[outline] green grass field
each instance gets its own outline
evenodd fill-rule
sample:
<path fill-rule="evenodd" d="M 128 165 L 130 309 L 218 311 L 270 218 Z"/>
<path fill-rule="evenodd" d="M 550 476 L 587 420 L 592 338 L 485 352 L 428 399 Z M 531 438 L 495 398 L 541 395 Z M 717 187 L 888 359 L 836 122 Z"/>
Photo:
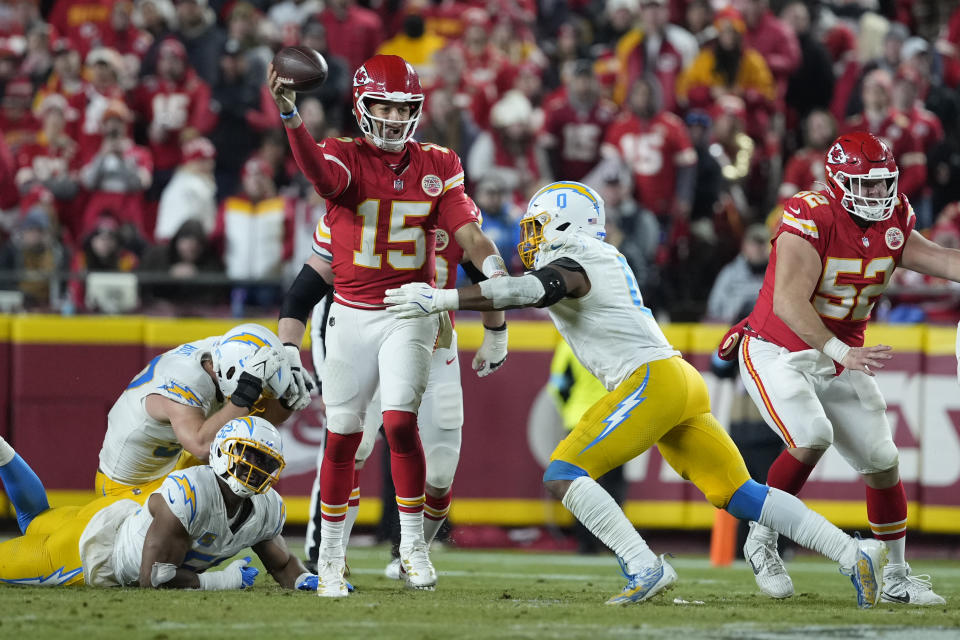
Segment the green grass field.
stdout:
<path fill-rule="evenodd" d="M 774 601 L 757 594 L 751 573 L 741 562 L 728 569 L 712 569 L 704 557 L 684 556 L 672 560 L 681 578 L 675 589 L 645 604 L 622 607 L 604 606 L 604 600 L 624 586 L 612 557 L 489 551 L 438 550 L 432 555 L 440 574 L 437 592 L 413 592 L 382 576 L 389 554 L 385 547 L 351 549 L 348 555 L 357 592 L 344 600 L 321 600 L 311 593 L 281 591 L 269 576 L 261 575 L 253 589 L 240 592 L 165 592 L 130 589 L 0 587 L 0 638 L 11 640 L 26 638 L 222 638 L 262 637 L 365 638 L 470 639 L 489 638 L 570 639 L 639 638 L 728 639 L 887 638 L 943 640 L 960 638 L 960 563 L 953 561 L 915 562 L 914 573 L 932 573 L 936 590 L 948 600 L 947 607 L 919 608 L 885 605 L 864 612 L 856 608 L 853 588 L 830 561 L 804 556 L 788 564 L 798 593 L 787 601 Z"/>

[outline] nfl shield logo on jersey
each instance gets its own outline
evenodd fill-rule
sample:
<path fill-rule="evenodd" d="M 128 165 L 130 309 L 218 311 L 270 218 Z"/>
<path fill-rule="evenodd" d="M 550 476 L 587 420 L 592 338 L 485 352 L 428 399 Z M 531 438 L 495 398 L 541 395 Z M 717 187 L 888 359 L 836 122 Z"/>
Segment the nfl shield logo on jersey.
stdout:
<path fill-rule="evenodd" d="M 402 191 L 404 187 L 404 181 L 400 178 L 396 178 L 394 182 L 394 189 L 397 191 Z"/>
<path fill-rule="evenodd" d="M 901 229 L 895 227 L 891 227 L 886 231 L 885 238 L 886 245 L 892 250 L 897 250 L 904 244 L 904 235 Z"/>

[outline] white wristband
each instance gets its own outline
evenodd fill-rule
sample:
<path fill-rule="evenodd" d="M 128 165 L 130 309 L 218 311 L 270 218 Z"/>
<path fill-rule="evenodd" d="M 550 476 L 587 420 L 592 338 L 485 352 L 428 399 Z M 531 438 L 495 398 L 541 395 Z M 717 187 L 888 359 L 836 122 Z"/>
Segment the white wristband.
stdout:
<path fill-rule="evenodd" d="M 239 571 L 232 571 L 220 570 L 222 571 L 206 572 L 198 575 L 201 590 L 225 590 L 240 589 L 242 585 L 242 578 Z"/>
<path fill-rule="evenodd" d="M 499 277 L 508 275 L 507 269 L 503 258 L 497 254 L 491 254 L 485 258 L 482 264 L 482 273 L 489 278 Z"/>
<path fill-rule="evenodd" d="M 459 310 L 459 294 L 457 289 L 439 289 L 435 291 L 434 309 L 440 311 Z"/>
<path fill-rule="evenodd" d="M 836 337 L 832 337 L 826 342 L 821 350 L 823 353 L 838 363 L 841 363 L 843 359 L 852 348 Z"/>

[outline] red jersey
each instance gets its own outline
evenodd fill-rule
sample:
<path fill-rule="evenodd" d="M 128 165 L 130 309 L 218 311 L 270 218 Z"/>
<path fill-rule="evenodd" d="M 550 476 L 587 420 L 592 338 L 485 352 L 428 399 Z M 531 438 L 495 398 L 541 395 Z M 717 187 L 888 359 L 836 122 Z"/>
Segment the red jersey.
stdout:
<path fill-rule="evenodd" d="M 555 139 L 558 153 L 556 180 L 580 180 L 596 166 L 600 156 L 600 145 L 603 140 L 607 130 L 616 117 L 617 109 L 614 104 L 603 100 L 597 101 L 589 110 L 583 111 L 575 109 L 567 97 L 548 106 L 545 118 L 545 131 Z"/>
<path fill-rule="evenodd" d="M 773 247 L 757 303 L 748 320 L 749 327 L 764 339 L 793 351 L 799 351 L 811 348 L 772 312 L 777 262 L 776 240 L 781 234 L 790 233 L 807 240 L 818 252 L 822 261 L 822 271 L 818 287 L 810 300 L 826 327 L 845 343 L 854 347 L 863 347 L 865 328 L 875 302 L 883 293 L 895 268 L 900 262 L 905 244 L 916 223 L 914 212 L 905 196 L 901 193 L 890 218 L 862 228 L 827 191 L 803 191 L 786 201 L 782 218 L 773 238 Z"/>
<path fill-rule="evenodd" d="M 457 154 L 439 145 L 408 142 L 403 154 L 386 154 L 362 139 L 338 138 L 324 140 L 320 145 L 327 160 L 346 174 L 335 193 L 320 193 L 327 198 L 327 212 L 315 230 L 313 250 L 319 255 L 331 261 L 335 277 L 335 296 L 338 302 L 355 308 L 382 309 L 385 290 L 411 282 L 435 282 L 435 230 L 441 226 L 451 237 L 461 226 L 479 220 L 474 206 L 463 190 L 464 172 Z M 403 157 L 407 166 L 397 174 L 388 162 Z M 457 244 L 449 236 L 447 244 Z"/>
<path fill-rule="evenodd" d="M 649 119 L 641 119 L 630 113 L 623 114 L 608 129 L 604 143 L 611 152 L 616 152 L 624 161 L 634 175 L 637 201 L 658 216 L 665 216 L 671 212 L 676 188 L 676 169 L 696 164 L 697 157 L 683 121 L 674 114 L 662 111 Z"/>
<path fill-rule="evenodd" d="M 815 182 L 825 183 L 825 166 L 826 152 L 809 148 L 801 148 L 787 162 L 779 191 L 779 196 L 782 201 L 791 197 L 799 191 L 814 190 Z"/>
<path fill-rule="evenodd" d="M 899 190 L 911 196 L 918 195 L 926 185 L 926 158 L 920 143 L 913 135 L 910 120 L 901 112 L 891 109 L 886 118 L 873 129 L 865 114 L 855 115 L 848 119 L 842 128 L 841 133 L 860 131 L 869 132 L 883 139 L 893 151 L 900 172 L 898 186 Z"/>
<path fill-rule="evenodd" d="M 945 134 L 941 121 L 936 115 L 918 103 L 905 113 L 910 124 L 910 131 L 919 144 L 923 153 L 928 153 L 932 147 L 943 139 Z"/>
<path fill-rule="evenodd" d="M 161 139 L 149 141 L 156 169 L 161 170 L 173 169 L 180 163 L 182 156 L 180 135 L 184 129 L 192 128 L 202 135 L 208 133 L 216 123 L 216 119 L 210 108 L 210 87 L 192 71 L 187 71 L 183 78 L 177 82 L 153 76 L 146 79 L 135 92 L 134 109 L 148 123 L 162 123 L 166 135 Z"/>
<path fill-rule="evenodd" d="M 108 87 L 105 93 L 100 93 L 93 85 L 88 83 L 84 87 L 82 91 L 66 97 L 69 105 L 78 115 L 78 119 L 68 123 L 68 133 L 79 144 L 79 157 L 81 162 L 85 163 L 95 156 L 99 150 L 103 141 L 102 128 L 103 115 L 112 100 L 124 101 L 123 91 L 117 86 Z"/>
<path fill-rule="evenodd" d="M 41 182 L 56 178 L 67 176 L 80 168 L 79 158 L 76 144 L 71 138 L 64 138 L 64 144 L 56 145 L 49 145 L 41 133 L 37 142 L 22 146 L 16 155 L 17 167 L 17 184 L 24 184 L 35 180 Z"/>

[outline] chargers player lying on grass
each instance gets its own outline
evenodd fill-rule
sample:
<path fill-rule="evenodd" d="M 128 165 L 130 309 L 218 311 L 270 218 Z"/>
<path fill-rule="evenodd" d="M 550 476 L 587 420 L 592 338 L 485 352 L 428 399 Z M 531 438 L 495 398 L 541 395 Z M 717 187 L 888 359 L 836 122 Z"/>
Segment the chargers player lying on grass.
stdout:
<path fill-rule="evenodd" d="M 236 326 L 221 336 L 214 336 L 181 345 L 153 358 L 128 385 L 108 412 L 107 430 L 99 457 L 95 490 L 100 495 L 132 498 L 140 501 L 160 486 L 171 471 L 206 462 L 213 438 L 222 426 L 233 419 L 255 412 L 277 425 L 290 415 L 288 395 L 299 389 L 279 338 L 268 329 L 258 324 L 247 323 Z"/>
<path fill-rule="evenodd" d="M 291 554 L 280 534 L 285 521 L 285 505 L 273 486 L 284 466 L 279 432 L 266 420 L 252 415 L 229 421 L 216 435 L 210 449 L 210 465 L 196 466 L 169 474 L 142 506 L 139 502 L 117 496 L 101 497 L 84 506 L 50 508 L 42 482 L 7 442 L 0 437 L 0 481 L 15 509 L 22 536 L 0 543 L 0 583 L 43 586 L 65 585 L 128 586 L 214 590 L 241 589 L 251 586 L 259 570 L 248 566 L 250 557 L 234 561 L 221 571 L 205 571 L 251 546 L 268 571 L 283 588 L 315 591 L 318 577 L 307 572 L 299 558 Z"/>
<path fill-rule="evenodd" d="M 887 551 L 883 541 L 853 539 L 791 495 L 751 480 L 738 449 L 710 412 L 709 394 L 703 378 L 669 343 L 643 302 L 627 260 L 605 241 L 603 201 L 595 191 L 575 181 L 549 184 L 534 195 L 521 222 L 523 240 L 518 248 L 523 264 L 534 270 L 522 276 L 497 278 L 456 290 L 438 290 L 418 282 L 387 291 L 385 301 L 399 317 L 415 317 L 457 309 L 489 310 L 539 306 L 548 308 L 551 318 L 580 361 L 604 384 L 609 393 L 586 412 L 572 432 L 555 449 L 543 479 L 547 489 L 617 555 L 628 582 L 623 591 L 607 600 L 608 605 L 643 601 L 673 586 L 678 576 L 664 556 L 656 557 L 613 499 L 594 479 L 634 458 L 656 444 L 665 460 L 683 477 L 692 481 L 712 504 L 740 518 L 756 520 L 837 561 L 854 584 L 859 607 L 872 607 L 880 596 Z"/>

